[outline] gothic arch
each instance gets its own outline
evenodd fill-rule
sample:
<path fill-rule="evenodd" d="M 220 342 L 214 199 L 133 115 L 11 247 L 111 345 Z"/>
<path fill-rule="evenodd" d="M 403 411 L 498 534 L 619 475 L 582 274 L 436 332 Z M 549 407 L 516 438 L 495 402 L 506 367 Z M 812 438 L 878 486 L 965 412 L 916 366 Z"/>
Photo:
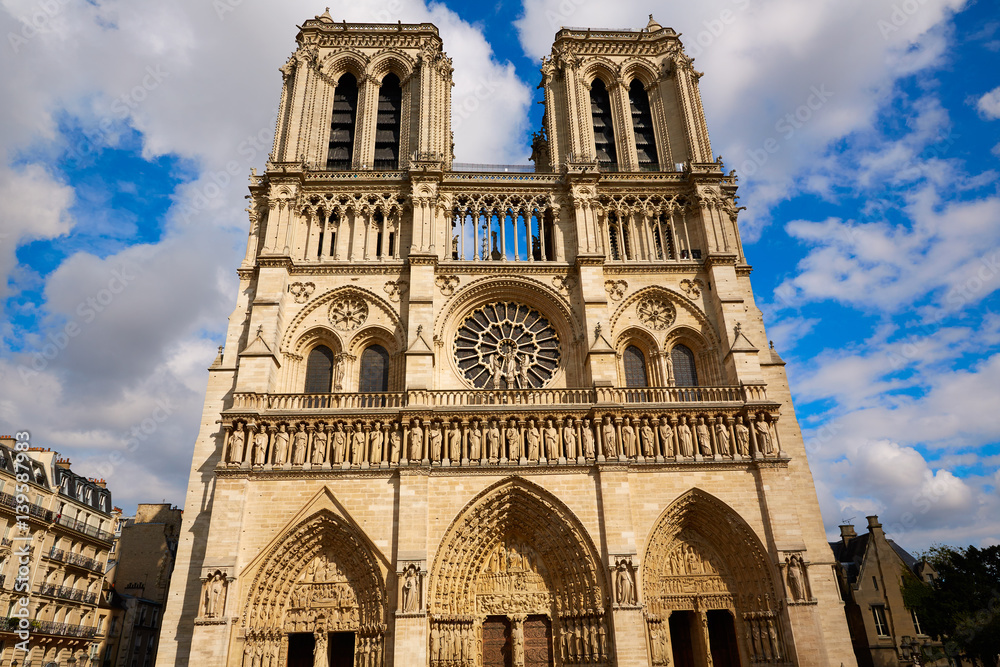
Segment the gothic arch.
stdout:
<path fill-rule="evenodd" d="M 718 340 L 711 322 L 705 314 L 687 299 L 670 288 L 655 285 L 643 288 L 638 290 L 623 300 L 609 319 L 609 326 L 613 333 L 619 321 L 628 309 L 644 298 L 657 297 L 669 301 L 679 313 L 683 312 L 696 321 L 700 328 L 699 333 L 711 349 L 718 348 Z"/>
<path fill-rule="evenodd" d="M 364 78 L 369 59 L 364 53 L 354 49 L 332 52 L 322 62 L 319 67 L 320 72 L 324 75 L 332 85 L 336 84 L 342 74 L 348 72 L 355 76 L 359 86 Z"/>
<path fill-rule="evenodd" d="M 352 631 L 358 633 L 360 644 L 377 646 L 380 652 L 385 628 L 386 604 L 385 567 L 368 539 L 353 522 L 324 507 L 310 515 L 278 538 L 248 566 L 241 578 L 253 577 L 242 606 L 241 619 L 249 647 L 256 644 L 269 646 L 287 633 L 296 632 Z"/>
<path fill-rule="evenodd" d="M 402 329 L 400 319 L 394 308 L 384 299 L 370 290 L 351 285 L 331 289 L 314 298 L 299 311 L 289 324 L 281 341 L 281 350 L 286 354 L 293 349 L 293 343 L 301 336 L 298 332 L 305 327 L 308 319 L 321 308 L 330 306 L 334 301 L 343 297 L 353 297 L 363 299 L 368 306 L 369 313 L 365 326 L 378 324 L 376 314 L 380 314 L 383 319 L 381 326 L 390 331 L 397 347 L 402 347 Z M 324 317 L 322 326 L 327 326 L 330 322 Z M 311 323 L 310 330 L 319 323 Z"/>
<path fill-rule="evenodd" d="M 620 66 L 621 77 L 627 88 L 633 79 L 639 79 L 645 88 L 655 83 L 657 76 L 654 66 L 646 59 L 633 58 L 626 61 Z"/>
<path fill-rule="evenodd" d="M 619 77 L 619 69 L 615 63 L 606 57 L 599 56 L 590 59 L 582 73 L 581 80 L 589 88 L 595 78 L 601 78 L 607 88 L 610 92 L 615 83 Z"/>
<path fill-rule="evenodd" d="M 458 515 L 447 530 L 439 545 L 429 578 L 428 609 L 436 627 L 443 629 L 460 624 L 459 634 L 476 634 L 487 615 L 536 614 L 548 616 L 553 626 L 553 647 L 559 647 L 563 632 L 572 635 L 575 629 L 594 639 L 594 653 L 607 657 L 610 650 L 607 640 L 609 629 L 605 616 L 608 587 L 599 552 L 582 524 L 567 506 L 546 490 L 517 476 L 499 481 L 478 494 Z M 437 664 L 432 654 L 432 665 Z"/>
<path fill-rule="evenodd" d="M 403 350 L 398 341 L 391 331 L 381 326 L 376 325 L 362 328 L 352 337 L 347 347 L 347 364 L 345 369 L 346 385 L 353 390 L 358 390 L 360 362 L 364 350 L 373 345 L 381 345 L 388 353 L 390 358 L 389 385 L 388 391 L 395 391 L 403 388 L 405 368 L 401 354 Z"/>
<path fill-rule="evenodd" d="M 648 386 L 662 386 L 666 383 L 661 381 L 657 362 L 660 352 L 660 348 L 654 336 L 642 326 L 631 326 L 619 333 L 615 339 L 614 347 L 618 361 L 619 386 L 626 386 L 625 370 L 622 359 L 628 346 L 635 346 L 643 353 L 647 377 Z"/>
<path fill-rule="evenodd" d="M 412 58 L 402 51 L 395 49 L 386 49 L 379 52 L 370 62 L 368 66 L 368 73 L 379 83 L 390 73 L 395 73 L 400 80 L 401 85 L 405 85 L 406 80 L 413 72 L 415 65 Z"/>
<path fill-rule="evenodd" d="M 659 664 L 655 656 L 669 656 L 667 621 L 672 612 L 689 611 L 700 613 L 715 609 L 729 610 L 735 617 L 740 652 L 754 662 L 773 659 L 780 663 L 787 654 L 782 639 L 783 632 L 775 583 L 777 576 L 766 549 L 754 531 L 739 514 L 725 503 L 707 492 L 694 488 L 685 493 L 668 506 L 655 523 L 647 539 L 642 574 L 647 623 L 655 664 Z"/>

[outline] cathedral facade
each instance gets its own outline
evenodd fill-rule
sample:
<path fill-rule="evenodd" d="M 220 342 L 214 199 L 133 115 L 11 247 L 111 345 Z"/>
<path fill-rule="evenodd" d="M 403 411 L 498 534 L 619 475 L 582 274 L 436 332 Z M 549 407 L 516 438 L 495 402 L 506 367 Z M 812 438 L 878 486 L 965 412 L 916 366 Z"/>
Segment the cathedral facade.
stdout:
<path fill-rule="evenodd" d="M 736 180 L 712 154 L 695 71 L 675 32 L 654 22 L 638 31 L 560 30 L 542 69 L 546 114 L 533 143 L 533 169 L 454 164 L 450 119 L 452 63 L 433 24 L 345 24 L 324 14 L 301 25 L 297 48 L 285 65 L 275 140 L 265 173 L 250 176 L 250 233 L 235 311 L 210 376 L 157 664 L 205 667 L 427 667 L 855 665 L 813 482 L 781 359 L 769 346 L 737 228 Z"/>

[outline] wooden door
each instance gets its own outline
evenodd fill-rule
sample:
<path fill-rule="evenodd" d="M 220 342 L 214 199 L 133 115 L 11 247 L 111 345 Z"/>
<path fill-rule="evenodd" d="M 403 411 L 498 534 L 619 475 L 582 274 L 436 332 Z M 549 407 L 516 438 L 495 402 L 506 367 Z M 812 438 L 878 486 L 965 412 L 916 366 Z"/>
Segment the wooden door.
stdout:
<path fill-rule="evenodd" d="M 511 667 L 511 638 L 510 625 L 508 619 L 502 616 L 490 616 L 485 619 L 482 627 L 483 667 Z"/>
<path fill-rule="evenodd" d="M 524 623 L 524 639 L 525 667 L 551 667 L 553 663 L 551 622 L 547 616 L 529 616 Z"/>

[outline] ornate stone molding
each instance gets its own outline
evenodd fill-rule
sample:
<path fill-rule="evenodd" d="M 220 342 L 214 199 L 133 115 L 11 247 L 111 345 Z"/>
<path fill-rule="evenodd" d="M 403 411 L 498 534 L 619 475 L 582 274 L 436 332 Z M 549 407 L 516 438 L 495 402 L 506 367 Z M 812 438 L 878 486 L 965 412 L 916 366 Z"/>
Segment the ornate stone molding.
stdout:
<path fill-rule="evenodd" d="M 619 279 L 620 280 L 609 280 L 605 281 L 605 290 L 608 294 L 610 299 L 615 302 L 620 301 L 624 296 L 628 288 L 628 284 L 627 281 Z"/>

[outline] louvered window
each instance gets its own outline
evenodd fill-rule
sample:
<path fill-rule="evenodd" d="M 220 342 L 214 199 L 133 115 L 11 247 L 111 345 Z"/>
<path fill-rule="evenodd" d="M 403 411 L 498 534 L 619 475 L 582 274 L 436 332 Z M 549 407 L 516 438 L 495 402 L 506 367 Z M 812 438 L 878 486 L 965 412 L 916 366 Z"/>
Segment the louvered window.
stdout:
<path fill-rule="evenodd" d="M 648 95 L 641 81 L 635 79 L 629 87 L 629 96 L 633 128 L 639 167 L 643 171 L 658 171 L 658 157 Z"/>
<path fill-rule="evenodd" d="M 698 386 L 698 380 L 694 355 L 690 348 L 682 344 L 678 344 L 673 347 L 671 351 L 671 359 L 676 386 Z"/>
<path fill-rule="evenodd" d="M 593 127 L 594 131 L 596 160 L 601 164 L 601 168 L 611 170 L 617 167 L 617 158 L 610 97 L 607 89 L 603 81 L 599 79 L 594 79 L 590 92 Z"/>
<path fill-rule="evenodd" d="M 337 84 L 334 97 L 330 137 L 328 150 L 327 169 L 334 170 L 351 170 L 355 134 L 358 93 L 356 78 L 351 73 L 344 73 Z"/>
<path fill-rule="evenodd" d="M 333 374 L 334 358 L 332 350 L 325 346 L 318 346 L 309 353 L 306 369 L 305 393 L 327 393 L 331 391 Z"/>
<path fill-rule="evenodd" d="M 647 376 L 645 358 L 641 350 L 635 346 L 630 345 L 625 350 L 623 356 L 626 384 L 627 387 L 634 388 L 641 388 L 648 387 L 648 380 Z"/>
<path fill-rule="evenodd" d="M 401 120 L 402 92 L 399 79 L 395 74 L 388 74 L 383 80 L 379 90 L 377 122 L 375 142 L 374 169 L 397 169 L 399 162 L 400 126 Z"/>

